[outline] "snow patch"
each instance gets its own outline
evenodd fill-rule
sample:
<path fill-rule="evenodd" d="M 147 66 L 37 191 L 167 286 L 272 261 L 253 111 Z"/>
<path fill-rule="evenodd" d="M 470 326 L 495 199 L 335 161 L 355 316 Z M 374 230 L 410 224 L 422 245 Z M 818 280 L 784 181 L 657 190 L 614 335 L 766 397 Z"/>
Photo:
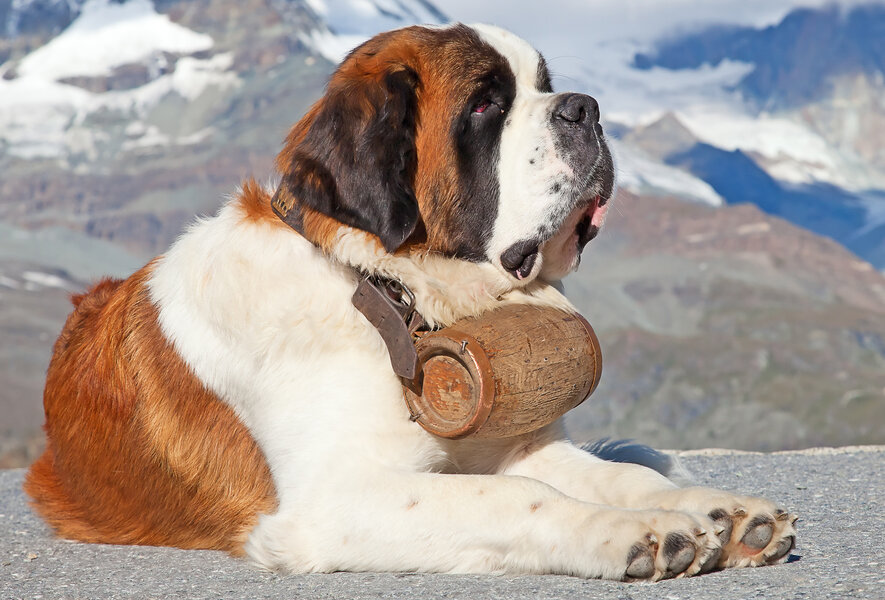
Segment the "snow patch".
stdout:
<path fill-rule="evenodd" d="M 209 49 L 214 45 L 210 36 L 192 31 L 171 21 L 168 16 L 157 13 L 149 0 L 130 0 L 121 4 L 103 0 L 90 0 L 83 5 L 80 14 L 65 31 L 24 58 L 18 68 L 19 76 L 35 75 L 41 78 L 58 79 L 76 76 L 101 76 L 111 74 L 114 68 L 126 64 L 140 62 L 159 52 L 188 54 Z"/>
<path fill-rule="evenodd" d="M 138 120 L 134 120 L 127 125 L 124 129 L 124 133 L 128 136 L 137 137 L 145 134 L 147 130 L 147 125 L 143 122 Z"/>
<path fill-rule="evenodd" d="M 722 106 L 712 109 L 705 107 L 692 107 L 677 112 L 679 119 L 699 140 L 728 151 L 740 150 L 763 157 L 756 162 L 775 179 L 793 184 L 811 184 L 817 182 L 827 182 L 847 190 L 856 192 L 881 187 L 885 182 L 885 176 L 850 152 L 840 151 L 798 120 L 791 114 L 772 115 L 768 114 L 753 115 L 735 108 Z"/>
<path fill-rule="evenodd" d="M 663 195 L 670 195 L 720 207 L 725 202 L 709 184 L 680 169 L 663 164 L 645 154 L 640 150 L 613 140 L 608 140 L 615 156 L 618 175 L 618 186 L 640 194 Z"/>
<path fill-rule="evenodd" d="M 342 61 L 345 56 L 353 49 L 369 38 L 363 35 L 341 35 L 335 34 L 327 30 L 313 30 L 307 38 L 302 40 L 324 57 L 330 61 L 336 64 Z"/>
<path fill-rule="evenodd" d="M 180 145 L 190 145 L 199 143 L 203 141 L 213 134 L 216 130 L 212 127 L 207 127 L 189 135 L 176 137 L 175 142 Z"/>
<path fill-rule="evenodd" d="M 26 271 L 22 273 L 22 278 L 28 283 L 34 284 L 38 286 L 64 289 L 68 289 L 70 286 L 69 282 L 58 276 L 46 273 L 34 271 Z"/>
<path fill-rule="evenodd" d="M 168 145 L 171 141 L 170 137 L 162 132 L 154 125 L 149 125 L 141 135 L 137 138 L 124 141 L 121 145 L 121 149 L 126 150 L 132 150 L 140 148 L 160 146 Z"/>
<path fill-rule="evenodd" d="M 0 274 L 0 285 L 9 289 L 20 289 L 21 285 L 18 281 L 9 277 Z"/>
<path fill-rule="evenodd" d="M 211 86 L 220 87 L 238 86 L 241 82 L 236 73 L 226 70 L 231 66 L 233 58 L 232 53 L 222 53 L 207 59 L 199 59 L 191 57 L 182 57 L 176 64 L 175 71 L 164 75 L 138 88 L 131 90 L 111 91 L 95 96 L 92 105 L 79 116 L 83 118 L 90 112 L 103 108 L 121 111 L 132 111 L 142 115 L 150 108 L 155 105 L 167 94 L 174 92 L 188 100 L 193 101 Z"/>
<path fill-rule="evenodd" d="M 421 0 L 308 0 L 308 5 L 326 24 L 328 28 L 310 31 L 302 40 L 334 64 L 340 62 L 348 52 L 376 33 L 415 24 L 428 24 L 437 25 L 445 23 L 443 16 Z"/>
<path fill-rule="evenodd" d="M 755 117 L 733 111 L 709 111 L 697 110 L 680 112 L 679 117 L 685 126 L 699 139 L 723 149 L 731 151 L 738 149 L 759 153 L 767 158 L 778 160 L 787 157 L 812 165 L 819 165 L 822 170 L 836 166 L 836 161 L 831 150 L 825 140 L 804 126 L 787 119 L 763 114 Z"/>
<path fill-rule="evenodd" d="M 754 223 L 739 226 L 736 230 L 737 235 L 742 236 L 769 232 L 771 229 L 771 225 L 767 222 L 758 222 Z"/>
<path fill-rule="evenodd" d="M 192 102 L 208 89 L 239 86 L 241 82 L 236 73 L 229 70 L 233 61 L 233 53 L 221 53 L 206 59 L 183 57 L 177 61 L 175 70 L 132 90 L 121 90 L 95 94 L 72 85 L 60 83 L 36 74 L 27 75 L 10 80 L 0 79 L 0 144 L 5 144 L 7 153 L 23 158 L 59 158 L 69 154 L 83 152 L 89 157 L 93 152 L 99 131 L 84 125 L 88 116 L 100 110 L 110 110 L 131 114 L 135 120 L 126 127 L 125 132 L 130 138 L 148 136 L 140 141 L 127 140 L 123 145 L 123 150 L 137 147 L 161 145 L 179 141 L 173 136 L 160 135 L 142 122 L 149 110 L 170 93 L 175 93 Z M 180 143 L 189 144 L 194 143 L 192 136 Z"/>
<path fill-rule="evenodd" d="M 868 194 L 860 194 L 859 198 L 866 211 L 866 222 L 865 226 L 853 234 L 857 236 L 863 235 L 872 230 L 880 226 L 885 225 L 885 195 L 879 194 Z"/>
<path fill-rule="evenodd" d="M 79 88 L 32 76 L 6 80 L 0 78 L 0 140 L 8 146 L 8 152 L 26 159 L 43 156 L 53 157 L 59 155 L 64 144 L 65 130 L 77 113 L 89 104 L 91 94 Z"/>
<path fill-rule="evenodd" d="M 193 100 L 200 96 L 207 87 L 214 86 L 220 87 L 239 86 L 240 80 L 235 73 L 228 71 L 233 63 L 233 53 L 222 53 L 205 60 L 188 57 L 184 57 L 179 60 L 174 71 L 171 75 L 173 89 L 180 95 L 189 100 Z"/>

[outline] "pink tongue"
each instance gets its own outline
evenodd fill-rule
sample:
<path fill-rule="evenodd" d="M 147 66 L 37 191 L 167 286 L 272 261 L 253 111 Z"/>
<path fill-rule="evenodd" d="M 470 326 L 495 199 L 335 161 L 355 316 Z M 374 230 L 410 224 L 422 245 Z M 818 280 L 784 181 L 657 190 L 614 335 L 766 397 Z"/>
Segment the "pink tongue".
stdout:
<path fill-rule="evenodd" d="M 606 214 L 608 209 L 608 202 L 604 206 L 595 208 L 593 211 L 591 219 L 591 225 L 601 228 L 605 219 Z"/>

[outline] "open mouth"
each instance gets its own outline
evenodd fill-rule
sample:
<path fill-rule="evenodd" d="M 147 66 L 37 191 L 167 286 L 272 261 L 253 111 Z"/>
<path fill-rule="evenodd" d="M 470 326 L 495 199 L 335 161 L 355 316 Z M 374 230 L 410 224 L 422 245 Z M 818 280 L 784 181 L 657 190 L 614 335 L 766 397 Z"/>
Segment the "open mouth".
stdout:
<path fill-rule="evenodd" d="M 604 221 L 607 211 L 607 198 L 602 198 L 599 196 L 595 196 L 587 207 L 580 213 L 578 222 L 574 230 L 578 252 L 581 252 L 586 245 L 588 243 L 597 236 Z"/>
<path fill-rule="evenodd" d="M 501 264 L 515 279 L 522 280 L 529 276 L 537 261 L 540 246 L 544 244 L 546 248 L 556 247 L 561 248 L 563 253 L 569 253 L 575 261 L 586 245 L 597 236 L 606 216 L 608 199 L 597 195 L 593 197 L 586 203 L 581 203 L 566 218 L 555 234 L 547 240 L 536 238 L 515 243 L 502 253 L 500 257 Z"/>

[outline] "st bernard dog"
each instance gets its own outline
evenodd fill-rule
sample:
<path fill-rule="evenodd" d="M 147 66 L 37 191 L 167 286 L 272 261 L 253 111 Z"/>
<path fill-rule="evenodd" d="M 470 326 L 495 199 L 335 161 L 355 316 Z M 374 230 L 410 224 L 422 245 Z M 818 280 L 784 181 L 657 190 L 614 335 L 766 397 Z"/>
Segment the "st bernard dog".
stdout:
<path fill-rule="evenodd" d="M 581 250 L 601 228 L 613 189 L 613 165 L 593 98 L 579 93 L 554 93 L 544 58 L 526 42 L 495 26 L 458 26 L 410 27 L 378 35 L 351 52 L 331 78 L 325 94 L 293 128 L 277 161 L 282 180 L 271 192 L 250 181 L 215 216 L 195 223 L 170 249 L 125 280 L 104 280 L 79 297 L 56 343 L 45 387 L 47 449 L 27 474 L 25 486 L 38 513 L 63 537 L 80 541 L 227 550 L 268 569 L 290 572 L 379 571 L 550 573 L 622 580 L 648 580 L 695 575 L 716 568 L 763 565 L 783 561 L 795 544 L 794 516 L 767 500 L 698 487 L 681 488 L 656 471 L 634 464 L 607 462 L 571 444 L 560 422 L 514 438 L 448 440 L 433 436 L 411 421 L 387 349 L 378 332 L 350 302 L 359 279 L 369 274 L 406 285 L 414 294 L 414 308 L 433 327 L 510 303 L 529 303 L 573 309 L 553 284 L 578 266 Z"/>

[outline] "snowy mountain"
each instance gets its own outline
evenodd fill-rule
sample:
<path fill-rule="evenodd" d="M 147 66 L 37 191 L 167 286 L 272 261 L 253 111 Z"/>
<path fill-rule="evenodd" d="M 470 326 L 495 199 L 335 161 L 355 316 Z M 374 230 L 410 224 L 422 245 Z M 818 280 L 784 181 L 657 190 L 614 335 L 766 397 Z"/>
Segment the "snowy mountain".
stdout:
<path fill-rule="evenodd" d="M 832 5 L 819 9 L 801 8 L 789 13 L 780 23 L 762 28 L 739 26 L 713 26 L 694 33 L 665 39 L 650 53 L 636 53 L 631 67 L 648 72 L 659 68 L 671 73 L 718 67 L 727 61 L 749 65 L 745 74 L 727 89 L 737 92 L 751 121 L 721 113 L 715 119 L 691 108 L 680 109 L 687 126 L 698 133 L 699 143 L 677 154 L 658 155 L 665 163 L 680 167 L 710 184 L 727 203 L 752 202 L 767 212 L 834 239 L 881 268 L 885 268 L 885 224 L 881 214 L 885 207 L 885 147 L 881 142 L 885 133 L 885 85 L 885 5 L 842 7 Z M 773 124 L 779 138 L 777 147 L 770 146 L 772 135 L 764 130 Z M 784 124 L 796 130 L 792 138 L 784 128 Z"/>
<path fill-rule="evenodd" d="M 0 23 L 5 22 L 6 38 L 17 39 L 24 33 L 41 33 L 50 39 L 17 60 L 9 60 L 0 67 L 0 146 L 6 154 L 23 158 L 56 158 L 82 164 L 77 157 L 85 152 L 87 163 L 102 155 L 151 146 L 190 145 L 212 134 L 211 128 L 169 131 L 144 120 L 171 95 L 190 102 L 212 93 L 244 83 L 233 67 L 234 54 L 223 51 L 210 35 L 192 30 L 172 20 L 170 14 L 187 9 L 184 2 L 140 0 L 33 0 L 0 2 Z M 291 34 L 308 48 L 335 62 L 372 32 L 419 22 L 445 22 L 445 16 L 423 0 L 405 2 L 398 0 L 276 0 L 268 6 L 284 21 L 290 12 L 302 13 Z M 90 124 L 95 115 L 111 113 L 127 124 L 119 140 L 96 134 Z"/>

